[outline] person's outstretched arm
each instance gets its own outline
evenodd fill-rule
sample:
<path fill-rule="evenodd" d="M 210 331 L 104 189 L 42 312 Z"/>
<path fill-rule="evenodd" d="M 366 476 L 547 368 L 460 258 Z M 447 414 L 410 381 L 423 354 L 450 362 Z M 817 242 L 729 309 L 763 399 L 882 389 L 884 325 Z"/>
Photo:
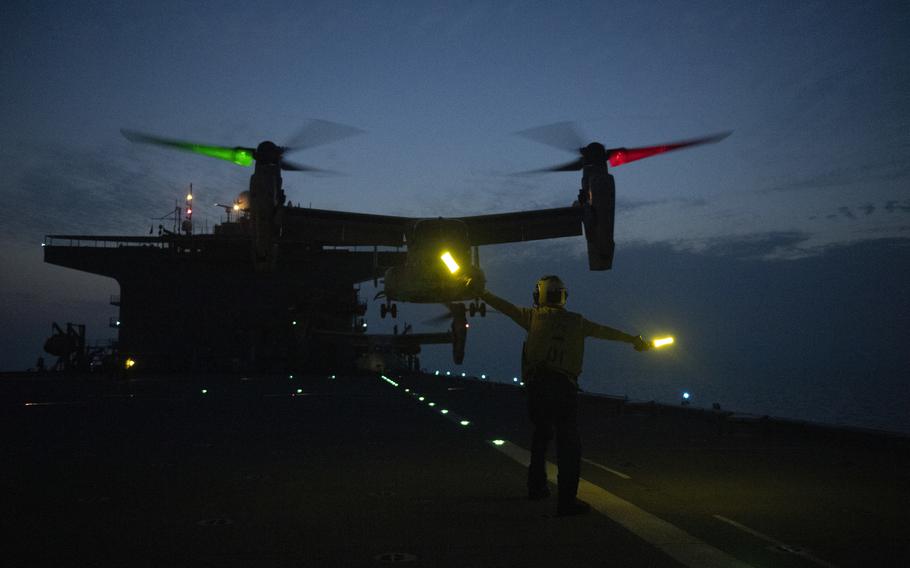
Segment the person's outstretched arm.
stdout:
<path fill-rule="evenodd" d="M 646 350 L 649 346 L 641 336 L 634 336 L 613 328 L 595 323 L 584 318 L 584 333 L 586 337 L 594 337 L 599 339 L 624 342 L 632 344 L 637 351 L 641 351 Z"/>
<path fill-rule="evenodd" d="M 499 297 L 486 290 L 480 295 L 483 300 L 495 309 L 506 315 L 523 328 L 527 330 L 530 326 L 530 317 L 531 310 L 527 308 L 521 308 L 512 304 L 506 300 Z"/>

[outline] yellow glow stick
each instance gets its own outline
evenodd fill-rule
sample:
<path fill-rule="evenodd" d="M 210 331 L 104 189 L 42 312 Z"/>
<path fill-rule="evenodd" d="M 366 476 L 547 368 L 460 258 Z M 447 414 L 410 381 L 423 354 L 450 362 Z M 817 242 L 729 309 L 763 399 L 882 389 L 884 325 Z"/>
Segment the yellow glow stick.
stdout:
<path fill-rule="evenodd" d="M 451 273 L 454 274 L 458 271 L 460 267 L 450 253 L 447 251 L 442 254 L 440 258 L 444 262 Z"/>
<path fill-rule="evenodd" d="M 653 348 L 659 348 L 668 345 L 674 344 L 674 338 L 669 336 L 668 337 L 656 339 L 652 341 Z"/>

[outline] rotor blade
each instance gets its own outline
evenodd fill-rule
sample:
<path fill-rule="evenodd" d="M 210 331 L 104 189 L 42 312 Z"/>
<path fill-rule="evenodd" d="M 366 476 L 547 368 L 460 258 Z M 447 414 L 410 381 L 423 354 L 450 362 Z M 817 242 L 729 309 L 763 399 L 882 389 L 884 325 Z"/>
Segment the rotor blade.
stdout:
<path fill-rule="evenodd" d="M 432 324 L 441 323 L 446 321 L 452 319 L 453 315 L 453 309 L 451 304 L 445 303 L 440 304 L 446 308 L 446 312 L 439 315 L 423 321 L 420 323 L 427 324 Z"/>
<path fill-rule="evenodd" d="M 125 129 L 120 129 L 123 136 L 132 142 L 151 144 L 174 148 L 228 161 L 243 166 L 249 166 L 253 163 L 255 150 L 251 148 L 214 146 L 164 138 Z"/>
<path fill-rule="evenodd" d="M 578 152 L 580 148 L 586 145 L 584 139 L 578 131 L 576 127 L 575 123 L 566 121 L 537 127 L 517 132 L 515 134 L 522 137 L 556 148 L 572 152 Z"/>
<path fill-rule="evenodd" d="M 627 163 L 671 151 L 687 147 L 698 145 L 718 142 L 730 135 L 731 131 L 705 137 L 670 143 L 666 144 L 646 147 L 630 148 L 616 148 L 607 150 L 610 165 L 614 167 Z"/>
<path fill-rule="evenodd" d="M 286 152 L 292 152 L 327 144 L 363 133 L 363 130 L 350 126 L 318 119 L 311 119 L 293 136 L 284 148 Z"/>
<path fill-rule="evenodd" d="M 427 325 L 432 325 L 446 322 L 452 318 L 452 315 L 449 313 L 445 313 L 422 321 L 421 323 Z"/>
<path fill-rule="evenodd" d="M 292 162 L 282 159 L 280 163 L 281 169 L 285 171 L 296 171 L 309 172 L 333 175 L 341 175 L 337 172 L 330 170 L 321 169 Z"/>
<path fill-rule="evenodd" d="M 583 158 L 578 158 L 578 159 L 559 165 L 547 168 L 525 171 L 513 175 L 524 175 L 540 173 L 570 171 L 578 171 L 582 169 L 584 163 Z"/>

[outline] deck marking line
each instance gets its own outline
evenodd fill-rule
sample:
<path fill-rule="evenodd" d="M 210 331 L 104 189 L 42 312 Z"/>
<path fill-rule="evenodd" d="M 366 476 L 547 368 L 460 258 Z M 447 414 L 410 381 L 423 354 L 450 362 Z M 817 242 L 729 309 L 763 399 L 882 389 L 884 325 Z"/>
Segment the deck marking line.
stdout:
<path fill-rule="evenodd" d="M 672 524 L 654 515 L 582 478 L 579 483 L 578 497 L 590 504 L 593 508 L 682 564 L 691 568 L 751 568 L 751 566 L 693 536 Z M 502 445 L 493 447 L 527 468 L 530 461 L 530 453 L 525 449 L 507 441 Z M 556 483 L 557 469 L 555 464 L 547 461 L 547 473 L 549 481 Z"/>
<path fill-rule="evenodd" d="M 720 515 L 714 514 L 714 518 L 735 527 L 760 539 L 771 543 L 775 545 L 792 551 L 791 553 L 802 557 L 827 568 L 837 568 L 837 565 L 816 557 L 810 553 L 804 550 L 800 550 L 796 551 L 796 547 L 791 546 L 731 519 Z"/>
<path fill-rule="evenodd" d="M 582 461 L 589 464 L 613 474 L 621 478 L 626 479 L 631 479 L 631 477 L 623 473 L 588 459 L 582 457 Z"/>

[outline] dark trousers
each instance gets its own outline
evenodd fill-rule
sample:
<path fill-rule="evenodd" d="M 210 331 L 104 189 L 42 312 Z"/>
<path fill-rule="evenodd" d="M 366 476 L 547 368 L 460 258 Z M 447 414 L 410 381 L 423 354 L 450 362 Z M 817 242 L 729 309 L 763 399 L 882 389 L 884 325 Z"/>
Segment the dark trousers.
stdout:
<path fill-rule="evenodd" d="M 554 374 L 543 374 L 527 379 L 527 390 L 529 415 L 534 428 L 531 450 L 531 458 L 528 474 L 528 490 L 534 492 L 546 488 L 547 479 L 545 468 L 547 447 L 555 431 L 558 469 L 558 493 L 560 502 L 573 503 L 577 493 L 580 471 L 581 449 L 577 421 L 577 386 L 568 377 Z"/>

